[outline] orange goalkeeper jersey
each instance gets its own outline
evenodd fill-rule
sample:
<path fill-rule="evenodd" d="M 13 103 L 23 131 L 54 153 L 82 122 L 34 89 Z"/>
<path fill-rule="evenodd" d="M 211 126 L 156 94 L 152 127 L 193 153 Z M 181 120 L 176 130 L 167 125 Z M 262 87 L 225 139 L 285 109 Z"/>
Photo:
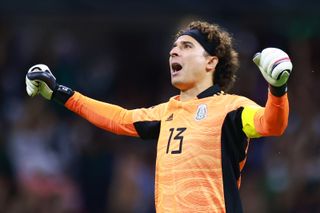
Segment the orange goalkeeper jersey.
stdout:
<path fill-rule="evenodd" d="M 178 96 L 172 97 L 168 102 L 149 108 L 127 110 L 117 106 L 97 101 L 84 96 L 77 92 L 66 102 L 66 107 L 85 118 L 97 126 L 114 133 L 132 136 L 138 136 L 144 139 L 158 139 L 157 150 L 155 185 L 155 199 L 156 211 L 160 213 L 181 212 L 242 212 L 242 208 L 238 189 L 240 185 L 241 172 L 246 159 L 249 139 L 262 136 L 281 135 L 287 125 L 288 115 L 288 102 L 287 95 L 276 97 L 269 92 L 266 107 L 261 107 L 245 97 L 223 93 L 218 86 L 213 86 L 204 91 L 193 100 L 181 102 Z"/>

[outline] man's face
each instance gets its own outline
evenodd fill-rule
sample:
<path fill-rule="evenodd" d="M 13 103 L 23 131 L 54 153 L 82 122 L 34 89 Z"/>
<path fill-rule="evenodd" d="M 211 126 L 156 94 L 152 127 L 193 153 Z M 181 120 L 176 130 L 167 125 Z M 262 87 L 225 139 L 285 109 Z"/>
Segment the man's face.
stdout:
<path fill-rule="evenodd" d="M 179 89 L 183 91 L 190 89 L 197 86 L 197 84 L 201 84 L 204 80 L 204 78 L 212 77 L 212 75 L 208 75 L 208 61 L 210 56 L 206 56 L 204 48 L 193 38 L 187 35 L 183 35 L 178 38 L 174 43 L 172 48 L 170 52 L 169 65 L 170 63 L 171 81 L 172 85 Z"/>

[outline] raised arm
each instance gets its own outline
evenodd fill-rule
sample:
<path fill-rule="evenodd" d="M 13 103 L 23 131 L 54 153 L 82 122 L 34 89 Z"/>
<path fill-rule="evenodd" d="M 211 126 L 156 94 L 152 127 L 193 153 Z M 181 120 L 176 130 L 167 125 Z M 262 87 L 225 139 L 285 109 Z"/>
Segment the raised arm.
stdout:
<path fill-rule="evenodd" d="M 158 136 L 160 128 L 160 124 L 161 112 L 165 104 L 162 104 L 148 109 L 144 108 L 132 110 L 128 110 L 116 105 L 111 104 L 95 100 L 85 96 L 67 87 L 57 84 L 56 79 L 46 65 L 40 64 L 30 68 L 26 76 L 26 89 L 29 96 L 33 96 L 40 94 L 46 99 L 55 101 L 66 106 L 70 110 L 76 113 L 98 127 L 113 133 L 118 134 L 132 136 L 138 136 L 144 139 L 156 139 Z"/>
<path fill-rule="evenodd" d="M 242 120 L 243 130 L 249 139 L 264 136 L 278 136 L 284 133 L 288 123 L 289 107 L 287 92 L 287 81 L 291 73 L 293 67 L 289 56 L 282 50 L 275 48 L 266 48 L 261 53 L 257 53 L 253 59 L 255 63 L 259 68 L 264 77 L 269 84 L 268 99 L 265 108 L 257 107 L 244 107 L 242 114 Z"/>

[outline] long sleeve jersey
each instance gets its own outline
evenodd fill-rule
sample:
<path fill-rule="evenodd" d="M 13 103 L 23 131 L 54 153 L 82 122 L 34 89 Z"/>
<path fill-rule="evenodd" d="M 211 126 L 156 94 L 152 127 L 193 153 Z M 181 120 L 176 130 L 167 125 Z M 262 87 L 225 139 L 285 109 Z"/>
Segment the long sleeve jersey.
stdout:
<path fill-rule="evenodd" d="M 287 126 L 289 108 L 287 94 L 280 97 L 273 96 L 269 91 L 266 107 L 262 107 L 245 97 L 223 93 L 218 86 L 212 86 L 198 95 L 195 99 L 183 102 L 176 96 L 172 97 L 168 102 L 157 105 L 153 107 L 128 110 L 115 105 L 97 101 L 87 97 L 77 92 L 66 102 L 65 106 L 70 110 L 78 114 L 102 129 L 118 134 L 139 137 L 143 139 L 157 139 L 157 152 L 155 178 L 155 201 L 156 211 L 160 213 L 181 212 L 242 212 L 239 190 L 241 179 L 241 173 L 247 157 L 247 152 L 250 139 L 265 136 L 274 136 L 281 135 Z"/>

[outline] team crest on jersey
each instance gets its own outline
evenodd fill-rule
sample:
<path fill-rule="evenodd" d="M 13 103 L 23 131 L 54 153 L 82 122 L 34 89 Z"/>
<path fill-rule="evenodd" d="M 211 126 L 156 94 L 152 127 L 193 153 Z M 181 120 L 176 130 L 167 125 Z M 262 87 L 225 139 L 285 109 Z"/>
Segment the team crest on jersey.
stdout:
<path fill-rule="evenodd" d="M 200 104 L 198 107 L 195 118 L 196 120 L 200 120 L 204 119 L 207 115 L 207 105 L 205 104 Z"/>

